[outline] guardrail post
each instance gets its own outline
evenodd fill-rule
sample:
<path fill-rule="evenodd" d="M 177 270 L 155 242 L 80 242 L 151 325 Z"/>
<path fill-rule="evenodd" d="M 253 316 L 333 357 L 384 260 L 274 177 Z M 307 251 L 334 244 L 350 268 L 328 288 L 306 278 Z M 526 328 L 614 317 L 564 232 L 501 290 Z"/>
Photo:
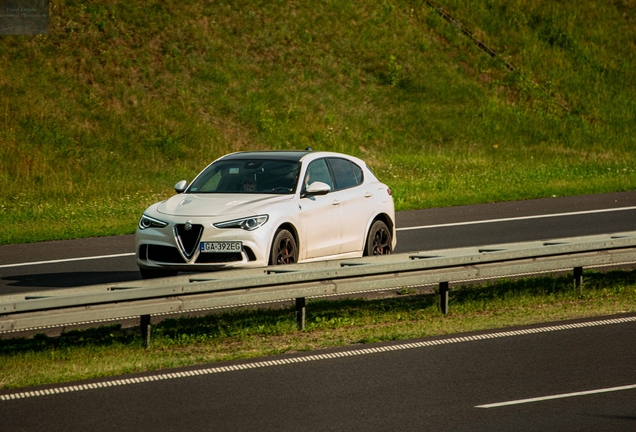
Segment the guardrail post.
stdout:
<path fill-rule="evenodd" d="M 440 299 L 439 304 L 441 312 L 445 315 L 448 314 L 449 287 L 449 283 L 447 282 L 440 282 L 439 285 L 439 289 Z"/>
<path fill-rule="evenodd" d="M 141 334 L 143 342 L 145 348 L 149 347 L 151 339 L 151 332 L 150 315 L 140 315 L 140 326 Z"/>
<path fill-rule="evenodd" d="M 581 289 L 580 290 L 580 294 L 582 294 L 583 288 L 582 289 L 583 275 L 583 268 L 581 267 L 574 267 L 573 276 L 575 290 L 577 288 Z"/>
<path fill-rule="evenodd" d="M 305 296 L 300 298 L 296 298 L 296 319 L 298 327 L 301 330 L 305 329 L 306 311 L 306 300 Z"/>

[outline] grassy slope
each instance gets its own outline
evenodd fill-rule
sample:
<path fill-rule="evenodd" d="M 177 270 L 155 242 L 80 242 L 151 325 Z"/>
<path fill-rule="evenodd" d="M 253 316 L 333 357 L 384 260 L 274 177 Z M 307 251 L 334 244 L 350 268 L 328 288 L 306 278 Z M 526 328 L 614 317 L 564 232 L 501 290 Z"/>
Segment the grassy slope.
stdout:
<path fill-rule="evenodd" d="M 190 179 L 213 158 L 234 150 L 311 147 L 352 153 L 367 160 L 379 177 L 394 188 L 397 209 L 404 209 L 634 189 L 636 184 L 635 143 L 636 84 L 632 78 L 635 69 L 636 2 L 628 0 L 575 2 L 486 0 L 477 4 L 463 0 L 439 0 L 441 5 L 518 70 L 510 73 L 499 60 L 488 57 L 426 4 L 397 0 L 291 2 L 287 1 L 140 1 L 136 2 L 52 0 L 49 36 L 2 36 L 0 49 L 0 244 L 132 232 L 140 212 L 150 203 L 170 195 L 171 185 L 181 178 Z"/>

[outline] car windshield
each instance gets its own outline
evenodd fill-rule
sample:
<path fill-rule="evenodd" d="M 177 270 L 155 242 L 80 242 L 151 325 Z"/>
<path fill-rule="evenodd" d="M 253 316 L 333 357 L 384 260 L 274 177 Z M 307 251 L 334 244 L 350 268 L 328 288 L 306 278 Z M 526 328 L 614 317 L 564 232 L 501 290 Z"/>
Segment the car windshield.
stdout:
<path fill-rule="evenodd" d="M 248 194 L 252 193 L 263 194 L 290 194 L 295 193 L 300 167 L 300 163 L 293 161 L 261 160 L 254 159 L 234 159 L 230 160 L 221 160 L 214 163 L 207 168 L 196 178 L 187 191 L 191 193 L 219 193 Z"/>

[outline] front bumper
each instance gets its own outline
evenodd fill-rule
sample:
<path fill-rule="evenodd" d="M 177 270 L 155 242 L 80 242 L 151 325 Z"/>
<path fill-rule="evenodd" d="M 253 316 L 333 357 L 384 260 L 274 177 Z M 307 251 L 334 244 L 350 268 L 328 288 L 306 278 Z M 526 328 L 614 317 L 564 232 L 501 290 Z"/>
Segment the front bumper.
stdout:
<path fill-rule="evenodd" d="M 225 268 L 262 267 L 268 265 L 269 257 L 269 239 L 273 236 L 266 225 L 252 231 L 247 231 L 239 228 L 233 229 L 219 229 L 215 227 L 208 221 L 203 222 L 192 220 L 192 227 L 190 232 L 184 231 L 184 224 L 169 223 L 165 228 L 149 228 L 142 230 L 138 228 L 136 234 L 136 259 L 138 267 L 146 269 L 168 269 L 180 271 L 207 271 Z M 239 241 L 243 244 L 240 252 L 205 253 L 200 251 L 199 244 L 208 241 Z M 196 230 L 200 229 L 200 235 Z"/>

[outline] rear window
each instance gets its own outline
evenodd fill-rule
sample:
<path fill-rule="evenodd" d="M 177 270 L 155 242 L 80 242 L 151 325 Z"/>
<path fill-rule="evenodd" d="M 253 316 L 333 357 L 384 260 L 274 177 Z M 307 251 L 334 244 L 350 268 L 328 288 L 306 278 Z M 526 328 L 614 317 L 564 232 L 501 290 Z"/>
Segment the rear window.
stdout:
<path fill-rule="evenodd" d="M 337 158 L 329 158 L 329 162 L 335 181 L 337 190 L 345 189 L 357 186 L 357 185 L 362 183 L 362 170 L 356 165 L 345 159 Z"/>
<path fill-rule="evenodd" d="M 357 184 L 361 184 L 363 180 L 363 172 L 361 168 L 357 165 L 355 163 L 351 163 L 351 166 L 354 172 L 357 182 Z"/>

